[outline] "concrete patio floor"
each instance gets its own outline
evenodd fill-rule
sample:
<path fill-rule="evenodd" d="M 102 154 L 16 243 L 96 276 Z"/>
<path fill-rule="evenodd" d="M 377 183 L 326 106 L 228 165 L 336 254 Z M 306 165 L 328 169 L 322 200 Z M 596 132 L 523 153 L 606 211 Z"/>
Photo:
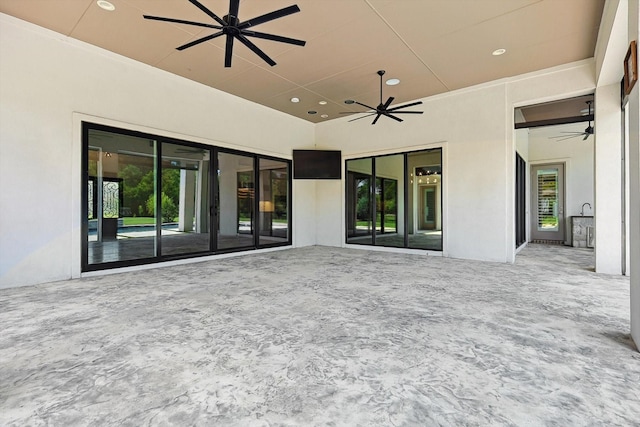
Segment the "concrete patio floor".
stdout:
<path fill-rule="evenodd" d="M 640 426 L 640 356 L 629 335 L 629 278 L 592 273 L 593 251 L 559 246 L 529 245 L 513 265 L 351 249 L 313 247 L 252 254 L 192 264 L 95 277 L 0 291 L 0 426 L 166 425 L 309 426 L 317 425 L 526 426 Z"/>

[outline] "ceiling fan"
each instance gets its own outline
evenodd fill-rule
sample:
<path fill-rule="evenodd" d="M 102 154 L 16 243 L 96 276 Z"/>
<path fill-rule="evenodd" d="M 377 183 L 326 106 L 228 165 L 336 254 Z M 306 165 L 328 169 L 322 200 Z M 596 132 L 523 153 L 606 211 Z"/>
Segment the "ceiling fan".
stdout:
<path fill-rule="evenodd" d="M 587 128 L 582 132 L 559 132 L 567 135 L 561 135 L 550 137 L 548 139 L 556 139 L 558 142 L 578 137 L 583 136 L 583 141 L 587 139 L 589 136 L 594 134 L 594 128 L 591 123 L 590 119 Z M 591 119 L 592 113 L 591 108 L 593 100 L 589 100 L 585 102 L 588 104 L 588 115 Z"/>
<path fill-rule="evenodd" d="M 423 114 L 423 111 L 399 111 L 397 110 L 417 105 L 422 104 L 422 101 L 419 101 L 390 108 L 388 108 L 394 100 L 394 97 L 389 97 L 385 103 L 382 102 L 382 77 L 385 73 L 385 70 L 380 70 L 376 72 L 380 77 L 380 104 L 375 108 L 354 100 L 346 100 L 345 104 L 357 104 L 371 110 L 371 111 L 362 112 L 357 114 L 367 114 L 364 116 L 349 120 L 349 122 L 376 115 L 375 119 L 373 120 L 372 125 L 376 124 L 379 118 L 383 115 L 399 122 L 404 121 L 394 114 Z M 341 114 L 352 114 L 352 112 L 344 112 Z"/>
<path fill-rule="evenodd" d="M 161 21 L 221 30 L 175 48 L 180 51 L 221 36 L 226 35 L 225 61 L 225 67 L 231 67 L 234 39 L 238 40 L 271 66 L 277 65 L 275 61 L 246 37 L 254 37 L 273 41 L 301 46 L 305 45 L 306 41 L 275 35 L 254 31 L 250 28 L 300 11 L 298 6 L 294 5 L 281 9 L 241 22 L 238 17 L 239 6 L 240 0 L 230 0 L 229 10 L 228 14 L 221 18 L 196 0 L 187 0 L 214 20 L 218 24 L 211 24 L 157 16 L 143 15 L 145 19 Z"/>

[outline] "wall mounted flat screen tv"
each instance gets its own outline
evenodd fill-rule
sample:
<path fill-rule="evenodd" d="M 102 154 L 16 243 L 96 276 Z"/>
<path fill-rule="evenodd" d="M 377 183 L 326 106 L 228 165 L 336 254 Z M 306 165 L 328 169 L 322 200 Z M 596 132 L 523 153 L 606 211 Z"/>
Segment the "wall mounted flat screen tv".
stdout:
<path fill-rule="evenodd" d="M 293 150 L 293 179 L 334 179 L 339 180 L 342 178 L 341 169 L 341 151 L 337 150 Z"/>

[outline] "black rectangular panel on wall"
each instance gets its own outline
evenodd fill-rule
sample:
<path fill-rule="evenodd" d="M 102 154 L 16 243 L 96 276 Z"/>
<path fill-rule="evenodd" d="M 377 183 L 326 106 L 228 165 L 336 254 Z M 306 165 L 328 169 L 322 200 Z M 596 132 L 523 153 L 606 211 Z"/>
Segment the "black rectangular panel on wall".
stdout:
<path fill-rule="evenodd" d="M 341 151 L 335 150 L 293 150 L 293 179 L 331 179 L 342 180 L 341 167 Z"/>
<path fill-rule="evenodd" d="M 526 163 L 522 157 L 516 152 L 516 171 L 515 194 L 515 224 L 516 228 L 515 233 L 515 244 L 516 248 L 526 242 Z"/>

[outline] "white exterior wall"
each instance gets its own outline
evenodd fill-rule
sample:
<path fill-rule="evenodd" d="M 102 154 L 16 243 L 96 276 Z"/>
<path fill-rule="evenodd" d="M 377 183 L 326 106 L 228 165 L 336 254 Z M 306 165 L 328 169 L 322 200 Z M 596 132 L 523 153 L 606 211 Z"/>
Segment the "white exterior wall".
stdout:
<path fill-rule="evenodd" d="M 111 53 L 0 13 L 0 197 L 0 288 L 67 279 L 80 274 L 81 119 L 198 142 L 291 159 L 291 149 L 313 145 L 313 124 Z M 315 217 L 294 214 L 296 226 L 301 230 L 315 226 Z"/>
<path fill-rule="evenodd" d="M 595 252 L 596 258 L 595 267 L 597 273 L 621 274 L 622 268 L 622 152 L 622 140 L 620 98 L 620 87 L 619 83 L 598 87 L 596 91 L 595 114 L 595 170 L 596 174 L 595 187 Z"/>
<path fill-rule="evenodd" d="M 629 184 L 630 202 L 630 236 L 630 264 L 633 266 L 631 270 L 631 295 L 630 299 L 631 319 L 631 333 L 638 349 L 640 350 L 640 267 L 640 221 L 640 81 L 634 87 L 629 97 L 629 152 L 630 180 Z M 629 32 L 628 41 L 635 40 L 640 43 L 640 0 L 629 0 L 628 14 L 629 18 L 628 23 Z"/>
<path fill-rule="evenodd" d="M 403 123 L 381 119 L 373 126 L 365 120 L 349 123 L 347 118 L 316 124 L 316 140 L 321 140 L 327 148 L 342 149 L 345 157 L 359 157 L 430 148 L 443 147 L 443 208 L 444 212 L 443 255 L 452 257 L 512 263 L 515 257 L 514 238 L 514 204 L 515 142 L 513 112 L 514 107 L 585 94 L 593 91 L 595 85 L 593 61 L 589 60 L 445 94 L 423 99 L 424 104 L 418 107 L 424 111 L 424 115 L 407 117 Z M 318 205 L 340 208 L 345 194 L 327 194 L 317 200 Z"/>

